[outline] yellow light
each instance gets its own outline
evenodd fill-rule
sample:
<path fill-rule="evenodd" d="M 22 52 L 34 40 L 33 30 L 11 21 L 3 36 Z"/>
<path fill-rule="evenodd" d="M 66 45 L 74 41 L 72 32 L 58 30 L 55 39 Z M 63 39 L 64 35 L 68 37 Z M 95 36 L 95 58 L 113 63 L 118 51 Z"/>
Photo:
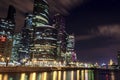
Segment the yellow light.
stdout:
<path fill-rule="evenodd" d="M 21 75 L 20 80 L 25 80 L 25 73 L 21 73 Z"/>
<path fill-rule="evenodd" d="M 71 71 L 71 80 L 74 80 L 74 71 Z"/>
<path fill-rule="evenodd" d="M 84 70 L 81 70 L 81 80 L 85 80 L 84 74 L 85 74 Z"/>
<path fill-rule="evenodd" d="M 6 59 L 2 57 L 1 60 L 2 61 L 4 62 L 5 60 Z"/>
<path fill-rule="evenodd" d="M 47 80 L 47 72 L 44 72 L 43 75 L 44 79 L 43 77 L 43 80 Z"/>
<path fill-rule="evenodd" d="M 66 71 L 64 71 L 63 74 L 63 80 L 66 80 Z"/>
<path fill-rule="evenodd" d="M 36 73 L 34 71 L 32 74 L 32 80 L 36 80 Z"/>
<path fill-rule="evenodd" d="M 3 80 L 8 80 L 8 75 L 6 73 L 3 77 Z"/>
<path fill-rule="evenodd" d="M 58 80 L 61 80 L 61 71 L 59 71 L 58 74 Z"/>
<path fill-rule="evenodd" d="M 36 80 L 36 73 L 34 72 L 30 74 L 30 76 L 29 80 Z M 23 78 L 23 80 L 24 80 L 24 79 Z"/>
<path fill-rule="evenodd" d="M 2 76 L 3 77 L 1 73 L 0 75 L 0 80 L 2 80 Z"/>
<path fill-rule="evenodd" d="M 79 75 L 80 71 L 78 69 L 77 72 L 77 80 L 80 80 L 80 76 Z"/>
<path fill-rule="evenodd" d="M 57 76 L 57 71 L 54 71 L 53 74 L 53 80 L 56 80 Z"/>

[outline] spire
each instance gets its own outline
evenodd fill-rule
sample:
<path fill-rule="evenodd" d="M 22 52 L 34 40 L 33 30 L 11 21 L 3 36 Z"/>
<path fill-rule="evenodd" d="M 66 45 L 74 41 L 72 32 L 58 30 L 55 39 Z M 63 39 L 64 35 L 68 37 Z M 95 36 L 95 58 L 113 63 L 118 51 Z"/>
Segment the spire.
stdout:
<path fill-rule="evenodd" d="M 7 19 L 14 20 L 15 15 L 16 11 L 16 10 L 13 5 L 9 5 L 7 17 Z"/>

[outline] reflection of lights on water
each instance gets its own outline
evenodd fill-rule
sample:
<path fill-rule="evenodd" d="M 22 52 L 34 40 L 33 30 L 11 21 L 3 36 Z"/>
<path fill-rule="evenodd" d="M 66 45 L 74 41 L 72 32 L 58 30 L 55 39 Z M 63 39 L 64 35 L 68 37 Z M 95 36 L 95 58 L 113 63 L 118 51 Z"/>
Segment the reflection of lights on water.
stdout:
<path fill-rule="evenodd" d="M 20 80 L 25 80 L 25 73 L 21 73 L 21 75 Z"/>
<path fill-rule="evenodd" d="M 85 80 L 88 80 L 88 70 L 85 70 Z"/>
<path fill-rule="evenodd" d="M 36 73 L 34 71 L 32 78 L 32 80 L 36 80 Z"/>
<path fill-rule="evenodd" d="M 92 79 L 90 80 L 94 80 L 94 74 L 93 69 L 91 75 L 92 75 Z"/>
<path fill-rule="evenodd" d="M 30 74 L 30 76 L 29 80 L 36 80 L 36 73 L 34 72 Z M 23 80 L 25 79 L 20 79 Z M 24 75 L 24 77 L 25 77 L 25 76 Z"/>
<path fill-rule="evenodd" d="M 2 74 L 0 74 L 0 80 L 2 80 Z"/>
<path fill-rule="evenodd" d="M 80 71 L 78 69 L 77 71 L 77 80 L 80 80 L 80 76 L 78 75 L 80 75 Z"/>
<path fill-rule="evenodd" d="M 115 76 L 114 72 L 111 72 L 111 80 L 115 80 Z"/>
<path fill-rule="evenodd" d="M 8 75 L 6 73 L 3 78 L 3 80 L 8 80 Z"/>
<path fill-rule="evenodd" d="M 41 73 L 38 73 L 38 80 L 41 80 Z"/>
<path fill-rule="evenodd" d="M 58 80 L 61 80 L 61 71 L 58 71 Z"/>
<path fill-rule="evenodd" d="M 56 80 L 57 76 L 57 71 L 54 71 L 53 74 L 53 80 Z"/>
<path fill-rule="evenodd" d="M 83 78 L 85 78 L 84 74 L 84 70 L 81 70 L 81 80 L 86 80 Z"/>
<path fill-rule="evenodd" d="M 47 72 L 44 72 L 43 75 L 43 79 L 41 80 L 47 80 Z"/>
<path fill-rule="evenodd" d="M 66 80 L 66 71 L 64 71 L 63 74 L 63 80 Z"/>
<path fill-rule="evenodd" d="M 74 71 L 71 71 L 71 80 L 74 80 Z"/>
<path fill-rule="evenodd" d="M 92 70 L 88 70 L 88 79 L 86 80 L 94 80 L 94 74 Z"/>

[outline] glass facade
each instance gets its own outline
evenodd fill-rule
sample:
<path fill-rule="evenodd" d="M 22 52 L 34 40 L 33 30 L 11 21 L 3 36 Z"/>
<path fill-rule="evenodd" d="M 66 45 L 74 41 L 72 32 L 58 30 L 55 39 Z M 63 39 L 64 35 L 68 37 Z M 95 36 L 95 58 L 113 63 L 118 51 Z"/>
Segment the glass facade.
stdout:
<path fill-rule="evenodd" d="M 48 25 L 49 23 L 49 7 L 47 2 L 43 0 L 34 0 L 34 4 L 33 13 L 34 14 L 33 19 L 33 26 L 38 27 L 45 25 Z"/>
<path fill-rule="evenodd" d="M 35 46 L 31 47 L 32 58 L 42 59 L 42 58 L 46 59 L 50 59 L 55 57 L 56 53 L 56 49 L 57 37 L 56 38 L 57 31 L 54 27 L 49 25 L 49 8 L 48 3 L 44 0 L 34 0 L 33 16 L 32 23 L 34 29 L 33 36 L 33 40 L 34 38 L 33 45 Z"/>
<path fill-rule="evenodd" d="M 13 42 L 13 37 L 15 29 L 15 21 L 14 16 L 15 18 L 16 11 L 14 7 L 15 6 L 10 5 L 8 10 L 8 14 L 6 18 L 0 18 L 0 39 L 1 37 L 0 46 L 0 61 L 5 61 L 3 60 L 7 61 L 10 60 L 12 52 Z M 3 48 L 4 46 L 4 50 Z"/>
<path fill-rule="evenodd" d="M 39 28 L 35 28 L 34 41 L 34 46 L 36 47 L 34 47 L 37 52 L 37 53 L 41 54 L 45 54 L 50 56 L 46 56 L 49 58 L 55 55 L 56 53 L 56 49 L 55 51 L 56 47 L 56 41 L 57 41 L 56 37 L 56 33 L 57 33 L 55 28 L 52 27 L 52 26 L 44 25 L 46 26 L 42 26 Z M 45 55 L 42 56 L 45 57 Z"/>

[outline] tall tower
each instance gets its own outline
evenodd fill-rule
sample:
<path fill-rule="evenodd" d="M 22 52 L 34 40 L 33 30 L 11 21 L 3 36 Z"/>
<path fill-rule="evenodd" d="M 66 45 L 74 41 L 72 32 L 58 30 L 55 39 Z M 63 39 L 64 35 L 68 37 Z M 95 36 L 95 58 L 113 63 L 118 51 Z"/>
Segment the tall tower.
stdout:
<path fill-rule="evenodd" d="M 23 61 L 21 60 L 25 59 L 29 59 L 30 57 L 30 53 L 31 45 L 33 42 L 33 35 L 34 29 L 33 31 L 32 20 L 33 16 L 34 15 L 30 14 L 27 13 L 25 17 L 25 21 L 24 26 L 22 29 L 21 34 L 20 44 L 18 52 L 19 56 L 19 60 Z"/>
<path fill-rule="evenodd" d="M 32 49 L 32 58 L 43 59 L 51 59 L 55 58 L 56 52 L 56 40 L 57 42 L 56 36 L 56 32 L 57 32 L 55 28 L 55 27 L 49 25 L 49 8 L 48 3 L 44 0 L 34 0 L 33 16 L 33 20 L 32 24 L 34 29 L 33 39 L 34 39 L 33 43 L 34 41 Z"/>
<path fill-rule="evenodd" d="M 45 26 L 43 25 L 48 25 L 49 23 L 49 8 L 48 3 L 44 0 L 34 0 L 34 5 L 33 12 L 34 16 L 33 17 L 33 25 L 36 27 Z"/>
<path fill-rule="evenodd" d="M 58 14 L 55 14 L 53 21 L 54 24 L 53 24 L 57 30 L 57 52 L 58 58 L 62 59 L 62 56 L 63 58 L 66 52 L 67 40 L 67 35 L 68 35 L 65 30 L 65 20 L 63 16 L 61 14 L 57 13 Z"/>
<path fill-rule="evenodd" d="M 13 36 L 15 28 L 15 21 L 14 16 L 15 18 L 16 11 L 14 7 L 15 6 L 10 5 L 8 10 L 8 14 L 7 18 L 1 18 L 0 21 L 0 40 L 1 38 L 0 43 L 0 57 L 2 60 L 2 61 L 10 59 L 12 50 L 13 38 Z M 3 48 L 4 46 L 4 50 Z"/>
<path fill-rule="evenodd" d="M 75 44 L 75 38 L 74 34 L 70 34 L 72 35 L 68 35 L 67 40 L 67 53 L 69 53 L 69 56 L 68 57 L 72 58 L 69 60 L 74 61 L 78 60 L 77 59 L 77 56 L 74 50 Z"/>

